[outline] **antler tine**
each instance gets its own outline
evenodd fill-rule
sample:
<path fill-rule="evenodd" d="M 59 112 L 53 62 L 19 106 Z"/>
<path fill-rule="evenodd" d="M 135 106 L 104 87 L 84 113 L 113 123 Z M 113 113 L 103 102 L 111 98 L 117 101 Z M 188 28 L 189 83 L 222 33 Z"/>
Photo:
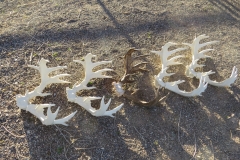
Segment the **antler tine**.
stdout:
<path fill-rule="evenodd" d="M 130 48 L 126 54 L 122 56 L 118 56 L 121 58 L 125 58 L 128 54 L 130 57 L 132 53 L 136 51 L 139 51 L 141 49 Z"/>
<path fill-rule="evenodd" d="M 142 55 L 134 57 L 135 60 L 139 58 L 147 57 L 151 55 Z"/>
<path fill-rule="evenodd" d="M 131 55 L 133 52 L 138 51 L 141 49 L 130 48 L 126 54 L 124 55 Z"/>
<path fill-rule="evenodd" d="M 145 64 L 150 64 L 147 62 L 141 62 L 137 64 L 132 67 L 131 72 L 132 73 L 134 73 L 138 71 L 141 72 L 149 71 L 149 70 L 141 68 L 140 67 Z"/>
<path fill-rule="evenodd" d="M 92 115 L 97 116 L 107 116 L 114 117 L 113 114 L 114 114 L 119 110 L 121 109 L 124 104 L 122 104 L 111 110 L 107 111 L 108 108 L 111 102 L 111 100 L 110 98 L 106 105 L 104 102 L 104 97 L 105 99 L 104 95 L 103 97 L 100 104 L 100 109 L 98 110 L 94 110 L 96 111 L 92 113 Z"/>
<path fill-rule="evenodd" d="M 136 81 L 134 80 L 129 80 L 129 77 L 134 75 L 136 74 L 128 74 L 124 76 L 123 77 L 120 81 L 122 84 L 127 83 L 132 83 Z"/>

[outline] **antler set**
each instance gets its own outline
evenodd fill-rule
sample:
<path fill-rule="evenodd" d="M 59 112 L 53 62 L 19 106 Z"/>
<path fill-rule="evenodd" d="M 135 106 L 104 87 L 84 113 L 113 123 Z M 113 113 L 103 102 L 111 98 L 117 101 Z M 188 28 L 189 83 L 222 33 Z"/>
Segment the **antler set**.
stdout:
<path fill-rule="evenodd" d="M 74 85 L 72 89 L 71 89 L 67 87 L 66 92 L 67 90 L 67 97 L 69 101 L 76 103 L 80 105 L 85 109 L 91 114 L 94 116 L 109 116 L 113 117 L 112 113 L 113 114 L 120 110 L 123 105 L 124 104 L 122 104 L 118 106 L 114 109 L 109 111 L 106 111 L 110 105 L 111 99 L 110 99 L 106 105 L 104 102 L 104 95 L 102 98 L 100 97 L 77 97 L 76 94 L 79 91 L 84 89 L 86 90 L 90 90 L 95 88 L 97 87 L 88 87 L 87 85 L 89 81 L 93 78 L 111 78 L 113 77 L 109 76 L 102 75 L 102 72 L 108 71 L 112 71 L 112 69 L 107 69 L 109 68 L 102 69 L 95 72 L 92 71 L 92 69 L 99 65 L 110 63 L 112 63 L 112 61 L 104 61 L 93 63 L 92 63 L 91 59 L 97 56 L 95 56 L 90 53 L 88 54 L 87 54 L 83 61 L 78 60 L 74 60 L 74 62 L 76 62 L 82 64 L 85 69 L 85 76 L 83 80 L 79 85 L 75 84 Z M 91 100 L 98 100 L 96 99 L 103 99 L 101 100 L 100 109 L 98 110 L 94 109 L 96 108 L 91 107 Z"/>
<path fill-rule="evenodd" d="M 148 102 L 143 101 L 136 97 L 136 93 L 140 90 L 138 89 L 131 93 L 129 90 L 124 91 L 123 86 L 128 83 L 132 83 L 137 80 L 131 78 L 138 73 L 148 72 L 148 70 L 142 67 L 149 62 L 141 62 L 135 65 L 133 65 L 134 60 L 148 56 L 150 55 L 144 55 L 132 57 L 132 55 L 138 49 L 130 49 L 124 56 L 124 62 L 125 74 L 117 82 L 113 82 L 114 90 L 117 96 L 123 96 L 141 106 L 145 106 L 147 107 L 152 106 L 166 98 L 168 94 L 162 98 L 160 95 L 160 89 L 162 92 L 166 89 L 186 97 L 197 96 L 201 96 L 201 94 L 207 88 L 207 84 L 223 87 L 229 87 L 237 78 L 237 68 L 234 66 L 230 77 L 222 82 L 213 81 L 209 79 L 209 75 L 215 73 L 211 71 L 202 73 L 195 71 L 196 67 L 200 67 L 204 66 L 197 63 L 199 59 L 209 57 L 204 54 L 214 49 L 206 49 L 199 52 L 200 49 L 205 46 L 216 43 L 218 41 L 213 41 L 200 44 L 200 40 L 207 38 L 209 36 L 201 35 L 194 39 L 192 44 L 184 43 L 182 44 L 189 46 L 191 50 L 192 58 L 191 64 L 187 66 L 186 75 L 191 78 L 195 77 L 199 79 L 199 87 L 190 92 L 183 91 L 179 89 L 178 85 L 184 82 L 184 80 L 180 80 L 172 82 L 164 82 L 162 78 L 176 74 L 174 73 L 167 73 L 167 69 L 172 65 L 177 65 L 182 64 L 175 60 L 184 56 L 180 55 L 168 59 L 168 57 L 177 52 L 185 50 L 188 48 L 179 48 L 169 51 L 169 47 L 176 45 L 175 43 L 168 43 L 163 46 L 161 51 L 150 51 L 155 54 L 156 54 L 160 57 L 162 65 L 162 70 L 155 77 L 155 98 Z M 59 66 L 51 68 L 46 67 L 47 60 L 41 59 L 39 63 L 39 67 L 30 65 L 27 66 L 39 70 L 41 77 L 41 81 L 40 85 L 30 92 L 27 91 L 25 95 L 17 95 L 16 97 L 17 105 L 20 109 L 27 110 L 38 118 L 45 125 L 59 124 L 66 125 L 66 122 L 72 118 L 76 113 L 76 111 L 61 119 L 56 119 L 59 109 L 54 113 L 51 112 L 51 107 L 55 104 L 32 104 L 28 101 L 37 96 L 46 96 L 51 94 L 49 93 L 42 93 L 44 88 L 49 84 L 54 83 L 69 83 L 69 82 L 58 79 L 65 76 L 70 76 L 67 74 L 62 74 L 51 77 L 48 77 L 49 73 L 60 69 L 67 68 L 66 66 Z M 93 63 L 92 58 L 96 56 L 89 53 L 84 58 L 84 60 L 75 60 L 73 61 L 82 64 L 85 70 L 85 76 L 81 83 L 73 85 L 72 89 L 67 87 L 66 90 L 68 101 L 76 103 L 81 106 L 94 116 L 108 116 L 113 117 L 113 114 L 122 108 L 123 104 L 122 104 L 111 110 L 107 110 L 111 102 L 111 98 L 106 105 L 104 102 L 104 97 L 83 97 L 77 96 L 77 92 L 81 90 L 88 90 L 95 89 L 95 87 L 88 87 L 87 85 L 92 78 L 112 78 L 111 76 L 107 76 L 102 74 L 104 72 L 113 70 L 107 68 L 92 72 L 93 68 L 103 64 L 112 63 L 112 61 L 104 61 Z M 100 108 L 97 110 L 91 106 L 91 100 L 101 99 Z M 48 108 L 46 117 L 43 113 L 44 108 Z"/>
<path fill-rule="evenodd" d="M 176 56 L 168 60 L 167 59 L 170 55 L 179 51 L 185 50 L 187 48 L 179 48 L 175 50 L 171 51 L 167 51 L 169 47 L 176 44 L 172 43 L 168 43 L 163 46 L 161 51 L 153 51 L 151 52 L 157 54 L 160 56 L 162 64 L 162 71 L 156 76 L 155 77 L 155 86 L 157 87 L 159 86 L 167 88 L 167 89 L 172 91 L 183 96 L 189 97 L 192 96 L 201 96 L 201 93 L 204 92 L 207 87 L 207 84 L 209 84 L 221 87 L 230 87 L 231 84 L 236 80 L 237 76 L 237 69 L 234 65 L 230 78 L 227 79 L 221 82 L 212 81 L 210 80 L 208 75 L 215 73 L 211 71 L 202 73 L 198 72 L 195 72 L 196 67 L 201 67 L 205 65 L 200 65 L 197 63 L 200 58 L 205 58 L 210 56 L 203 55 L 206 53 L 213 50 L 214 49 L 206 49 L 199 52 L 200 49 L 205 46 L 215 43 L 219 41 L 215 41 L 207 42 L 202 44 L 198 43 L 203 39 L 208 38 L 208 36 L 202 35 L 200 35 L 194 39 L 192 44 L 186 43 L 182 43 L 185 45 L 189 46 L 191 50 L 192 57 L 192 61 L 190 65 L 188 67 L 187 65 L 186 75 L 191 78 L 195 77 L 199 79 L 200 79 L 199 85 L 197 89 L 193 90 L 192 92 L 188 92 L 182 91 L 178 88 L 178 84 L 185 82 L 182 80 L 177 81 L 173 82 L 163 82 L 163 77 L 172 75 L 175 73 L 167 73 L 166 70 L 167 70 L 169 65 L 175 65 L 182 64 L 175 61 L 178 57 L 179 58 L 183 56 Z"/>
<path fill-rule="evenodd" d="M 200 35 L 194 39 L 192 44 L 186 43 L 182 43 L 189 46 L 191 50 L 192 57 L 192 61 L 190 65 L 188 67 L 187 65 L 186 75 L 190 77 L 195 77 L 199 79 L 202 77 L 205 77 L 205 81 L 209 84 L 220 87 L 230 87 L 231 84 L 234 83 L 237 78 L 237 68 L 234 66 L 230 77 L 227 79 L 221 82 L 219 82 L 213 81 L 209 79 L 209 75 L 216 73 L 211 71 L 201 73 L 199 72 L 195 72 L 195 68 L 198 67 L 202 67 L 206 65 L 201 65 L 197 64 L 198 60 L 201 58 L 211 57 L 209 56 L 204 55 L 204 54 L 210 51 L 212 51 L 215 49 L 208 49 L 202 50 L 200 53 L 199 50 L 203 47 L 212 44 L 216 43 L 219 41 L 215 41 L 207 42 L 202 44 L 198 43 L 203 39 L 208 38 L 208 36 L 204 35 Z"/>
<path fill-rule="evenodd" d="M 183 96 L 189 97 L 196 96 L 200 96 L 202 92 L 204 92 L 207 87 L 207 83 L 206 83 L 204 78 L 202 77 L 200 77 L 200 82 L 198 88 L 193 90 L 192 92 L 188 92 L 180 90 L 178 86 L 178 84 L 185 82 L 184 80 L 180 80 L 173 82 L 164 82 L 163 79 L 166 76 L 170 76 L 176 73 L 168 73 L 166 72 L 169 66 L 172 65 L 178 65 L 182 63 L 176 62 L 176 59 L 183 57 L 184 56 L 176 56 L 168 60 L 168 57 L 176 52 L 185 50 L 188 48 L 180 48 L 170 51 L 168 50 L 170 46 L 177 45 L 174 43 L 169 42 L 163 46 L 161 51 L 152 51 L 152 53 L 159 55 L 162 63 L 162 68 L 161 72 L 157 75 L 155 77 L 155 86 L 157 87 L 161 86 L 160 87 L 168 88 L 167 89 Z"/>
<path fill-rule="evenodd" d="M 155 92 L 155 97 L 152 101 L 148 102 L 141 101 L 134 95 L 138 90 L 130 94 L 122 89 L 122 85 L 125 83 L 130 83 L 134 81 L 128 79 L 132 74 L 136 74 L 137 71 L 141 72 L 148 71 L 139 67 L 143 64 L 147 64 L 147 62 L 143 62 L 136 65 L 132 67 L 132 63 L 135 58 L 131 57 L 132 53 L 137 49 L 130 49 L 125 55 L 125 73 L 122 78 L 119 82 L 113 82 L 114 89 L 115 93 L 119 96 L 123 95 L 125 97 L 142 106 L 151 106 L 155 104 L 165 98 L 166 96 L 160 99 L 159 92 L 160 88 L 163 89 L 165 88 L 171 91 L 186 97 L 199 96 L 204 92 L 208 84 L 223 87 L 225 86 L 228 87 L 236 80 L 237 76 L 237 69 L 234 65 L 230 78 L 227 79 L 221 82 L 211 81 L 208 76 L 209 75 L 215 73 L 211 71 L 203 73 L 195 72 L 195 68 L 205 66 L 197 64 L 197 62 L 200 58 L 204 58 L 209 57 L 203 54 L 214 49 L 208 49 L 197 52 L 204 46 L 216 43 L 218 41 L 206 42 L 208 43 L 199 44 L 200 39 L 209 38 L 205 35 L 201 35 L 194 39 L 193 44 L 182 43 L 190 47 L 192 55 L 192 62 L 187 68 L 186 75 L 191 78 L 195 77 L 200 79 L 198 88 L 197 88 L 190 92 L 187 92 L 179 89 L 178 85 L 186 81 L 180 80 L 172 82 L 164 82 L 163 79 L 164 77 L 172 75 L 176 73 L 167 73 L 167 69 L 172 65 L 177 65 L 182 64 L 176 61 L 176 60 L 185 56 L 180 55 L 168 59 L 168 57 L 178 52 L 188 49 L 189 48 L 178 48 L 174 50 L 168 51 L 171 46 L 178 45 L 175 43 L 169 42 L 162 46 L 162 51 L 152 51 L 150 52 L 156 54 L 160 57 L 162 65 L 162 69 L 159 74 L 155 76 L 155 85 L 157 89 L 157 92 Z M 148 56 L 150 55 L 144 55 L 136 57 L 136 58 Z"/>
<path fill-rule="evenodd" d="M 41 80 L 41 81 L 40 85 L 30 92 L 26 91 L 26 93 L 23 97 L 23 95 L 18 95 L 16 96 L 17 106 L 21 109 L 28 111 L 40 119 L 40 120 L 44 125 L 48 125 L 57 124 L 68 125 L 64 122 L 66 122 L 70 119 L 75 115 L 77 111 L 76 111 L 68 116 L 61 119 L 59 119 L 55 120 L 59 110 L 59 106 L 55 113 L 51 113 L 51 107 L 56 105 L 54 104 L 31 104 L 29 101 L 35 97 L 38 96 L 43 96 L 52 95 L 49 93 L 42 93 L 44 89 L 48 84 L 57 83 L 71 83 L 69 82 L 58 79 L 65 76 L 69 76 L 69 74 L 62 74 L 51 77 L 47 76 L 52 72 L 60 69 L 67 68 L 66 66 L 59 66 L 51 68 L 47 68 L 46 64 L 49 60 L 41 59 L 39 62 L 39 67 L 31 65 L 27 66 L 36 69 L 40 72 Z M 47 109 L 47 113 L 46 117 L 43 113 L 45 108 L 49 108 Z"/>
<path fill-rule="evenodd" d="M 128 99 L 141 106 L 145 106 L 146 107 L 155 105 L 157 102 L 161 101 L 167 97 L 165 95 L 162 99 L 161 96 L 159 93 L 160 88 L 159 87 L 156 91 L 155 89 L 155 98 L 152 100 L 148 102 L 138 99 L 136 95 L 139 90 L 140 89 L 138 89 L 131 93 L 130 91 L 125 91 L 122 89 L 122 85 L 128 83 L 132 83 L 136 81 L 137 80 L 130 80 L 130 77 L 138 73 L 139 72 L 148 72 L 148 70 L 141 67 L 144 65 L 149 63 L 147 62 L 141 62 L 135 65 L 133 65 L 134 60 L 144 57 L 146 57 L 150 55 L 145 55 L 137 56 L 133 58 L 132 55 L 133 52 L 138 51 L 137 49 L 130 49 L 124 56 L 124 64 L 125 72 L 121 79 L 120 78 L 119 82 L 113 82 L 114 90 L 117 96 L 122 96 L 122 95 Z"/>

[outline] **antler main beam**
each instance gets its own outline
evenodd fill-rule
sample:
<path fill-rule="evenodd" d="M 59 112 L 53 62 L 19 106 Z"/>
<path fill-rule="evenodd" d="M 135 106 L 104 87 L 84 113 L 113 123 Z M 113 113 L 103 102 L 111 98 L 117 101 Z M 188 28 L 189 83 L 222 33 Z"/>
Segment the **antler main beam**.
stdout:
<path fill-rule="evenodd" d="M 227 79 L 221 82 L 214 81 L 210 80 L 209 75 L 216 73 L 211 71 L 200 73 L 202 72 L 197 72 L 195 71 L 196 67 L 202 67 L 205 65 L 200 65 L 197 63 L 200 58 L 202 58 L 211 57 L 204 54 L 210 51 L 212 51 L 215 49 L 206 49 L 199 52 L 200 49 L 208 45 L 217 43 L 219 41 L 213 41 L 200 44 L 200 41 L 209 37 L 205 35 L 200 35 L 194 39 L 192 44 L 186 43 L 182 43 L 189 46 L 191 50 L 192 57 L 192 61 L 190 65 L 188 67 L 187 65 L 186 75 L 190 77 L 195 77 L 199 79 L 201 79 L 201 77 L 205 77 L 205 81 L 212 85 L 220 87 L 230 87 L 232 83 L 234 83 L 237 78 L 237 68 L 234 66 L 230 77 Z"/>
<path fill-rule="evenodd" d="M 131 94 L 128 90 L 126 93 L 125 92 L 123 96 L 128 99 L 132 101 L 136 104 L 140 106 L 146 107 L 150 107 L 153 106 L 159 102 L 163 101 L 164 100 L 168 97 L 169 93 L 165 96 L 162 97 L 159 93 L 160 88 L 158 88 L 156 92 L 155 90 L 155 95 L 154 99 L 153 99 L 148 102 L 138 99 L 136 95 L 139 90 L 137 90 L 132 93 Z M 164 88 L 162 88 L 161 91 L 164 92 Z"/>
<path fill-rule="evenodd" d="M 36 69 L 40 72 L 41 80 L 41 81 L 40 85 L 30 92 L 27 91 L 25 95 L 18 95 L 16 96 L 17 106 L 21 109 L 28 111 L 34 115 L 45 125 L 60 124 L 65 125 L 67 126 L 66 122 L 70 119 L 75 115 L 77 111 L 63 118 L 55 120 L 59 110 L 59 106 L 56 112 L 54 113 L 51 112 L 51 106 L 53 106 L 56 104 L 31 104 L 29 101 L 33 98 L 37 96 L 43 96 L 52 95 L 49 93 L 42 93 L 45 87 L 50 84 L 55 83 L 69 83 L 69 82 L 58 79 L 65 76 L 69 76 L 69 74 L 62 74 L 51 77 L 47 76 L 52 72 L 61 69 L 66 68 L 66 66 L 60 66 L 51 68 L 47 68 L 46 63 L 49 62 L 49 61 L 42 58 L 39 62 L 39 68 L 38 66 L 28 65 L 30 67 Z M 44 109 L 44 108 L 48 108 L 46 117 L 43 113 Z"/>
<path fill-rule="evenodd" d="M 92 71 L 93 67 L 94 69 L 95 67 L 103 64 L 112 63 L 112 61 L 103 61 L 94 63 L 92 62 L 92 58 L 97 56 L 95 56 L 90 53 L 85 56 L 84 61 L 76 60 L 73 61 L 82 64 L 85 70 L 85 76 L 83 80 L 80 84 L 74 84 L 73 88 L 71 89 L 67 87 L 66 89 L 67 95 L 68 100 L 70 101 L 78 104 L 88 111 L 88 112 L 94 116 L 108 116 L 113 117 L 113 114 L 120 110 L 123 105 L 123 103 L 112 110 L 107 111 L 111 101 L 111 98 L 106 105 L 104 102 L 104 95 L 102 98 L 100 97 L 79 97 L 75 94 L 79 91 L 84 89 L 89 90 L 97 88 L 95 87 L 88 87 L 87 85 L 89 81 L 93 78 L 112 78 L 111 76 L 107 76 L 102 74 L 103 72 L 108 71 L 112 71 L 112 69 L 107 69 L 109 68 L 102 69 L 95 72 Z M 96 100 L 99 99 L 103 99 L 101 100 L 100 109 L 97 110 L 91 106 L 91 102 L 92 100 Z"/>
<path fill-rule="evenodd" d="M 155 76 L 155 86 L 158 87 L 163 87 L 171 91 L 181 95 L 184 96 L 189 97 L 196 96 L 200 96 L 202 92 L 204 92 L 207 87 L 207 83 L 205 81 L 204 77 L 201 77 L 201 78 L 198 88 L 194 89 L 192 92 L 188 92 L 180 90 L 178 87 L 178 85 L 186 81 L 183 80 L 179 80 L 174 82 L 164 82 L 163 79 L 166 76 L 170 76 L 176 73 L 167 73 L 167 70 L 170 65 L 178 65 L 182 63 L 177 62 L 175 61 L 179 58 L 184 57 L 180 55 L 178 56 L 176 56 L 170 59 L 168 59 L 169 56 L 177 52 L 182 51 L 188 49 L 186 48 L 180 48 L 170 51 L 169 52 L 169 47 L 173 46 L 174 45 L 178 45 L 175 43 L 169 42 L 163 46 L 161 51 L 150 51 L 160 56 L 161 61 L 162 65 L 162 69 L 160 73 L 159 74 Z"/>

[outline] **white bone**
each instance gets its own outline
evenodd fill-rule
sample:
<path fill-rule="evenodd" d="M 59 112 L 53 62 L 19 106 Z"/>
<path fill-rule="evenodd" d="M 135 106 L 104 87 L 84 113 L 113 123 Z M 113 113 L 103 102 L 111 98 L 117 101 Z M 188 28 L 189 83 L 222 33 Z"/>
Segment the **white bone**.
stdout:
<path fill-rule="evenodd" d="M 31 65 L 28 66 L 35 69 L 36 69 L 40 72 L 41 80 L 41 81 L 40 85 L 30 92 L 26 91 L 26 93 L 24 96 L 20 94 L 16 96 L 17 105 L 20 109 L 27 110 L 38 118 L 39 118 L 41 122 L 45 125 L 49 125 L 58 124 L 67 125 L 66 122 L 73 117 L 76 113 L 76 111 L 68 116 L 60 119 L 55 120 L 56 117 L 58 113 L 59 109 L 59 107 L 55 113 L 51 113 L 51 106 L 53 106 L 56 104 L 31 104 L 29 101 L 33 98 L 37 96 L 43 96 L 52 95 L 49 93 L 42 93 L 45 87 L 50 84 L 55 83 L 69 83 L 69 82 L 58 79 L 65 76 L 69 76 L 69 74 L 62 74 L 51 77 L 47 76 L 52 72 L 61 69 L 66 68 L 66 66 L 59 66 L 51 68 L 47 68 L 46 64 L 49 60 L 41 59 L 39 62 L 39 67 Z M 47 116 L 43 115 L 44 108 L 48 108 L 47 112 Z"/>
<path fill-rule="evenodd" d="M 211 71 L 207 72 L 197 72 L 195 71 L 196 67 L 201 67 L 205 65 L 201 65 L 197 64 L 197 63 L 200 58 L 205 58 L 210 56 L 203 55 L 206 53 L 210 51 L 213 51 L 213 49 L 206 49 L 199 52 L 200 49 L 205 46 L 216 43 L 217 41 L 205 42 L 207 43 L 200 44 L 200 40 L 207 38 L 209 36 L 201 35 L 194 39 L 192 44 L 186 43 L 182 43 L 186 45 L 187 45 L 191 48 L 192 60 L 191 64 L 188 67 L 187 65 L 186 75 L 189 77 L 195 77 L 199 79 L 203 76 L 205 77 L 205 81 L 212 85 L 220 87 L 230 87 L 232 83 L 234 83 L 237 78 L 237 69 L 234 65 L 231 76 L 227 79 L 221 82 L 218 82 L 210 80 L 209 75 L 214 73 L 216 73 Z"/>
<path fill-rule="evenodd" d="M 61 124 L 67 126 L 66 122 L 72 118 L 75 115 L 77 111 L 76 111 L 65 117 L 60 119 L 55 120 L 59 110 L 59 106 L 58 109 L 53 114 L 51 111 L 51 106 L 55 106 L 55 104 L 41 104 L 37 105 L 33 104 L 30 104 L 26 110 L 28 111 L 37 117 L 38 117 L 41 122 L 45 125 Z M 44 110 L 44 108 L 48 108 L 47 111 L 47 116 L 46 116 L 43 114 Z"/>
<path fill-rule="evenodd" d="M 118 83 L 114 82 L 112 84 L 114 87 L 113 88 L 117 96 L 119 97 L 123 95 L 125 91 L 122 89 L 122 85 L 119 81 Z"/>
<path fill-rule="evenodd" d="M 104 104 L 104 95 L 103 98 L 99 97 L 79 97 L 75 94 L 79 91 L 84 89 L 88 90 L 96 88 L 94 87 L 88 87 L 87 85 L 92 78 L 112 78 L 111 76 L 107 76 L 102 74 L 102 72 L 108 71 L 112 71 L 112 69 L 107 69 L 109 68 L 102 69 L 95 72 L 92 71 L 93 68 L 99 65 L 110 63 L 112 63 L 112 61 L 104 61 L 93 63 L 91 61 L 93 57 L 97 57 L 88 52 L 83 61 L 78 60 L 74 60 L 74 62 L 78 62 L 78 63 L 82 64 L 85 70 L 85 76 L 83 80 L 80 84 L 74 84 L 73 88 L 71 90 L 68 86 L 66 89 L 67 95 L 68 100 L 70 101 L 78 104 L 88 111 L 88 112 L 94 116 L 108 116 L 113 117 L 112 113 L 113 114 L 120 110 L 123 105 L 123 104 L 120 105 L 112 110 L 107 111 L 111 101 L 111 98 L 107 104 Z M 101 101 L 100 108 L 97 110 L 91 106 L 91 100 L 96 100 L 98 99 L 102 99 Z"/>
<path fill-rule="evenodd" d="M 170 51 L 168 50 L 170 46 L 177 45 L 174 43 L 169 42 L 163 46 L 161 51 L 150 51 L 160 56 L 161 61 L 162 65 L 162 69 L 160 73 L 159 74 L 155 76 L 155 86 L 158 87 L 164 87 L 171 91 L 172 91 L 183 96 L 189 97 L 196 96 L 201 96 L 201 93 L 204 92 L 207 87 L 207 83 L 205 82 L 205 78 L 202 77 L 199 84 L 198 88 L 197 88 L 190 92 L 183 91 L 179 89 L 178 84 L 185 82 L 184 80 L 180 80 L 173 82 L 164 82 L 163 79 L 166 76 L 170 76 L 176 73 L 168 73 L 166 72 L 169 66 L 172 65 L 177 65 L 182 63 L 176 62 L 177 57 L 178 58 L 184 57 L 182 56 L 176 56 L 168 60 L 168 57 L 173 54 L 179 51 L 186 50 L 186 48 L 180 48 Z"/>

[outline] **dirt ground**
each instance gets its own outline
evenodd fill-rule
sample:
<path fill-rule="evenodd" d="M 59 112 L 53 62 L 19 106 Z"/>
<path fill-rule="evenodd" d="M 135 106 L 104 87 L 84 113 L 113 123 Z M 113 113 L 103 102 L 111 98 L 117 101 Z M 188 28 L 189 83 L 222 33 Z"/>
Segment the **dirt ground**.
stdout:
<path fill-rule="evenodd" d="M 114 95 L 111 87 L 112 79 L 96 79 L 91 82 L 99 88 L 85 94 L 88 95 L 106 96 L 106 100 L 112 98 L 111 109 L 124 102 L 123 108 L 116 114 L 115 118 L 107 117 L 93 117 L 79 105 L 67 101 L 65 92 L 66 88 L 81 80 L 84 76 L 83 67 L 71 60 L 75 59 L 81 59 L 89 52 L 98 56 L 98 60 L 112 60 L 113 64 L 104 66 L 114 69 L 116 73 L 107 72 L 106 74 L 118 77 L 124 74 L 123 61 L 119 57 L 124 55 L 130 47 L 141 49 L 137 54 L 150 54 L 150 50 L 160 50 L 163 45 L 168 42 L 177 42 L 180 47 L 183 42 L 191 43 L 195 36 L 205 34 L 209 36 L 208 41 L 216 40 L 221 41 L 217 44 L 208 47 L 216 50 L 208 54 L 213 57 L 200 61 L 205 64 L 204 71 L 212 70 L 216 72 L 211 78 L 220 81 L 229 77 L 234 66 L 240 69 L 240 2 L 236 0 L 99 0 L 92 1 L 88 0 L 0 0 L 0 108 L 0 159 L 23 159 L 52 160 L 99 159 L 103 160 L 118 159 L 128 159 L 143 160 L 147 159 L 180 160 L 194 159 L 205 160 L 240 160 L 240 128 L 239 124 L 240 112 L 240 78 L 229 88 L 220 88 L 209 85 L 201 97 L 187 98 L 171 92 L 166 100 L 148 109 L 134 104 L 125 98 Z M 76 110 L 78 111 L 74 118 L 69 121 L 69 126 L 45 126 L 35 117 L 29 113 L 18 109 L 15 98 L 16 94 L 25 94 L 26 90 L 32 90 L 41 83 L 38 71 L 28 67 L 28 64 L 36 65 L 41 57 L 49 60 L 48 66 L 65 65 L 69 67 L 56 73 L 68 73 L 73 76 L 64 78 L 73 84 L 52 84 L 44 90 L 54 94 L 46 97 L 38 97 L 32 102 L 37 103 L 55 103 L 54 111 L 60 105 L 59 117 L 63 117 Z M 138 83 L 129 86 L 129 88 L 142 88 L 140 99 L 149 100 L 153 97 L 153 78 L 161 69 L 160 58 L 152 54 L 143 61 L 150 62 L 146 67 L 151 71 L 138 76 Z M 191 61 L 190 50 L 178 54 L 186 55 L 181 61 L 185 64 L 170 68 L 177 73 L 170 77 L 168 81 L 183 79 L 187 81 L 179 88 L 189 91 L 197 87 L 199 80 L 189 78 L 184 75 L 185 67 Z"/>

